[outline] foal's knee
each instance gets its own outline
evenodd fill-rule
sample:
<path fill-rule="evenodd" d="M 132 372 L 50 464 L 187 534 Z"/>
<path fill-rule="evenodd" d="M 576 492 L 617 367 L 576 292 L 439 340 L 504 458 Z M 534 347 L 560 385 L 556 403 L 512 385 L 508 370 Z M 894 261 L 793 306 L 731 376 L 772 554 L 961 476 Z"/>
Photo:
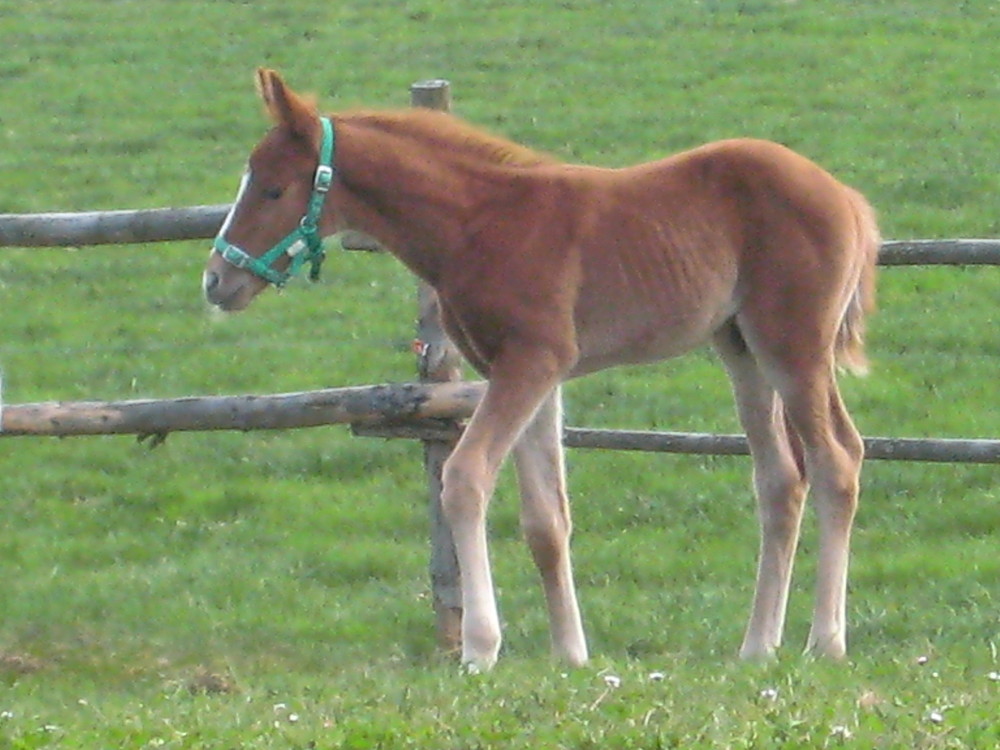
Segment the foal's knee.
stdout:
<path fill-rule="evenodd" d="M 485 473 L 479 468 L 472 466 L 465 460 L 456 460 L 457 455 L 453 454 L 445 463 L 442 469 L 442 483 L 441 502 L 443 514 L 450 525 L 482 520 L 485 514 L 488 493 Z"/>

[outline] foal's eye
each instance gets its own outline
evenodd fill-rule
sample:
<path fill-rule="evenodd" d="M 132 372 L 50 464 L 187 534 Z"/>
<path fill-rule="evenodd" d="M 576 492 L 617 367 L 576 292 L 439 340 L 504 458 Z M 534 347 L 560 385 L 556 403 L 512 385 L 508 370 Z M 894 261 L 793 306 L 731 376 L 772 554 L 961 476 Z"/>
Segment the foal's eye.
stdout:
<path fill-rule="evenodd" d="M 276 200 L 280 199 L 283 193 L 283 188 L 272 188 L 264 190 L 263 195 L 266 199 L 271 200 Z"/>

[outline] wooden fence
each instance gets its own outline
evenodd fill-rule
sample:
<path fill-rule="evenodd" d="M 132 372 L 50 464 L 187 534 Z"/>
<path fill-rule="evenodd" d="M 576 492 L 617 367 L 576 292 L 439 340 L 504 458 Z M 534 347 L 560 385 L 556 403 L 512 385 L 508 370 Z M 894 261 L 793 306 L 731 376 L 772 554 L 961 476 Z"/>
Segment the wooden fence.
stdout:
<path fill-rule="evenodd" d="M 4 405 L 0 394 L 0 436 L 59 436 L 109 434 L 132 434 L 158 442 L 176 431 L 284 429 L 350 423 L 355 435 L 420 439 L 424 442 L 432 529 L 431 576 L 439 639 L 447 648 L 457 644 L 461 614 L 457 570 L 450 536 L 440 514 L 440 471 L 460 431 L 459 421 L 470 415 L 483 392 L 483 383 L 459 382 L 459 356 L 439 327 L 436 298 L 428 287 L 420 287 L 417 339 L 422 343 L 418 363 L 421 383 L 337 388 L 287 394 L 98 402 L 62 402 Z M 57 247 L 139 243 L 212 238 L 229 210 L 227 204 L 184 208 L 78 213 L 0 214 L 0 247 Z M 747 455 L 747 444 L 744 436 L 566 428 L 563 440 L 568 447 L 722 455 Z M 872 459 L 949 462 L 1000 463 L 1000 439 L 919 439 L 866 437 L 866 457 Z M 879 265 L 1000 265 L 1000 239 L 885 241 L 879 255 Z M 450 96 L 447 81 L 428 81 L 411 87 L 413 105 L 449 110 Z M 350 234 L 340 238 L 346 250 L 374 250 L 378 247 L 365 236 Z"/>
<path fill-rule="evenodd" d="M 0 214 L 0 246 L 31 247 L 71 247 L 162 242 L 195 239 L 209 239 L 214 237 L 229 209 L 229 203 L 191 207 L 68 213 Z M 887 266 L 916 265 L 1000 265 L 1000 239 L 953 239 L 949 240 L 921 240 L 887 241 L 883 243 L 878 260 L 879 265 Z M 342 239 L 346 250 L 371 250 L 375 248 L 361 236 L 347 233 Z"/>
<path fill-rule="evenodd" d="M 484 392 L 485 383 L 452 381 L 358 386 L 279 394 L 190 397 L 148 400 L 53 402 L 0 405 L 0 437 L 48 436 L 53 437 L 122 434 L 160 440 L 173 432 L 233 430 L 275 430 L 349 424 L 356 435 L 368 437 L 405 438 L 452 443 L 462 434 L 458 421 L 469 417 Z M 564 443 L 566 447 L 709 455 L 749 455 L 747 440 L 741 435 L 574 428 L 564 428 Z M 866 459 L 956 463 L 1000 463 L 1000 440 L 978 439 L 933 439 L 865 437 Z"/>

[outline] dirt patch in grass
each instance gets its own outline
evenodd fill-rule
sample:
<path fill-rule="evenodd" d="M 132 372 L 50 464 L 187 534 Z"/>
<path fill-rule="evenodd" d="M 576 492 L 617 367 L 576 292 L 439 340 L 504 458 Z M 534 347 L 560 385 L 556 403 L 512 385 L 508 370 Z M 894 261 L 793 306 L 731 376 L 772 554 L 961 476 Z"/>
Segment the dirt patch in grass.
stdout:
<path fill-rule="evenodd" d="M 22 675 L 34 673 L 43 669 L 43 663 L 38 659 L 28 654 L 4 651 L 0 651 L 0 674 L 13 675 Z"/>
<path fill-rule="evenodd" d="M 191 694 L 230 694 L 238 691 L 235 683 L 231 676 L 210 670 L 204 667 L 198 667 L 187 682 L 187 688 Z"/>

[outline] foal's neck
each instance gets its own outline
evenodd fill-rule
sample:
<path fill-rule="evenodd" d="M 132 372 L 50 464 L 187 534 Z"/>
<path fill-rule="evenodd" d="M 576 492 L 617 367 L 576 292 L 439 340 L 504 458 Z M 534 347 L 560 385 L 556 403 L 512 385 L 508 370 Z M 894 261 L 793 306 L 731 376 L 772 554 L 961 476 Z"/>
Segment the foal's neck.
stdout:
<path fill-rule="evenodd" d="M 340 213 L 346 226 L 338 228 L 359 230 L 375 238 L 422 278 L 432 284 L 437 282 L 443 266 L 454 252 L 468 243 L 470 232 L 485 201 L 484 186 L 489 186 L 489 197 L 501 197 L 505 181 L 496 177 L 503 167 L 462 157 L 439 143 L 430 142 L 418 135 L 385 128 L 372 118 L 347 116 L 337 121 L 338 165 L 342 185 Z"/>

